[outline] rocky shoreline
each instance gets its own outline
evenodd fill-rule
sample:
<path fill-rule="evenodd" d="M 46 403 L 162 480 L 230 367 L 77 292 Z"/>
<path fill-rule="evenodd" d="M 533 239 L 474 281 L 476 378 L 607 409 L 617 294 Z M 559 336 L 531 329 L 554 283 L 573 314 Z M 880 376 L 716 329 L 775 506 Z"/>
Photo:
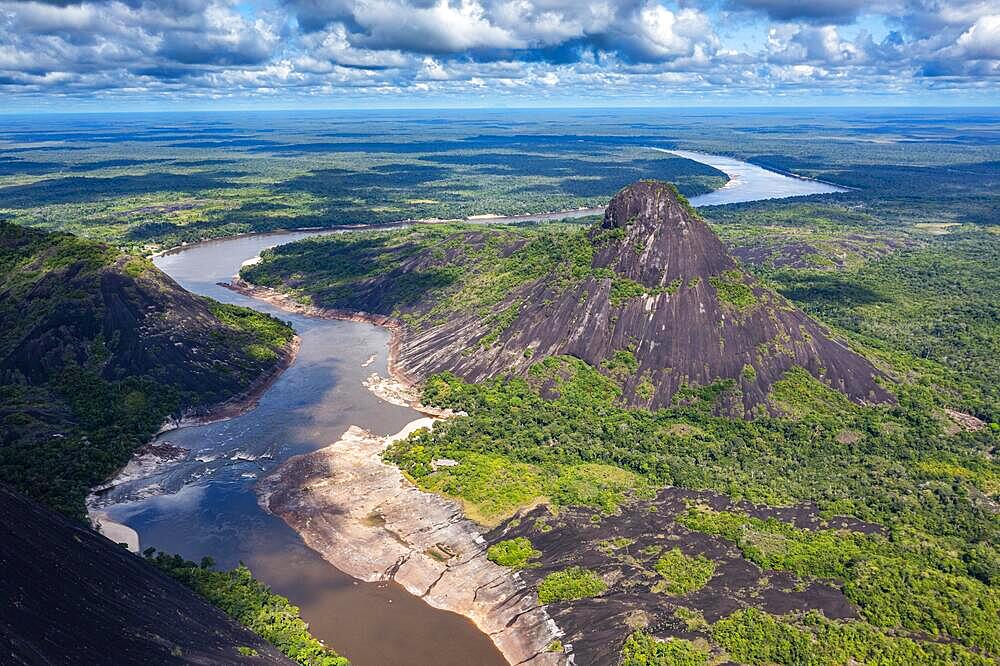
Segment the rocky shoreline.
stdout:
<path fill-rule="evenodd" d="M 271 288 L 255 285 L 236 276 L 228 283 L 219 283 L 219 285 L 241 294 L 269 303 L 287 311 L 315 318 L 352 321 L 376 325 L 388 330 L 391 334 L 388 353 L 388 371 L 394 380 L 403 387 L 411 389 L 417 382 L 400 367 L 399 358 L 405 328 L 402 323 L 388 316 L 356 311 L 317 307 L 299 302 L 287 294 Z M 418 404 L 414 396 L 409 406 L 416 408 Z"/>
<path fill-rule="evenodd" d="M 300 348 L 300 337 L 295 335 L 282 357 L 271 370 L 257 378 L 247 389 L 225 401 L 202 411 L 184 415 L 179 419 L 168 419 L 155 435 L 193 425 L 202 425 L 235 418 L 255 409 L 259 400 L 273 384 L 294 361 Z"/>
<path fill-rule="evenodd" d="M 466 518 L 459 502 L 419 490 L 394 466 L 382 461 L 381 453 L 393 442 L 454 413 L 420 404 L 415 381 L 400 367 L 399 356 L 404 329 L 402 323 L 386 316 L 306 305 L 279 291 L 247 282 L 238 277 L 221 286 L 289 311 L 312 317 L 370 323 L 390 330 L 387 379 L 374 373 L 363 382 L 366 388 L 388 403 L 406 406 L 428 416 L 410 423 L 400 433 L 384 438 L 352 425 L 336 443 L 318 451 L 289 459 L 257 484 L 258 502 L 264 510 L 278 516 L 299 533 L 306 544 L 341 571 L 366 582 L 393 580 L 431 605 L 466 616 L 491 638 L 506 660 L 515 665 L 552 666 L 574 663 L 572 655 L 548 649 L 563 633 L 535 597 L 534 589 L 517 574 L 486 559 L 487 543 L 476 523 Z"/>
<path fill-rule="evenodd" d="M 282 357 L 269 372 L 261 375 L 242 392 L 221 403 L 202 411 L 188 414 L 179 419 L 168 419 L 154 435 L 150 442 L 136 450 L 128 462 L 104 483 L 92 488 L 86 500 L 88 519 L 94 529 L 116 543 L 126 543 L 132 552 L 139 552 L 139 537 L 137 532 L 125 525 L 112 521 L 100 505 L 99 495 L 121 483 L 150 475 L 153 470 L 174 463 L 186 457 L 188 450 L 175 448 L 168 443 L 158 444 L 154 440 L 163 433 L 194 425 L 201 425 L 235 418 L 254 409 L 262 396 L 294 361 L 300 348 L 300 337 L 295 335 Z"/>
<path fill-rule="evenodd" d="M 386 446 L 420 428 L 433 426 L 434 418 L 420 418 L 392 437 L 382 438 L 352 425 L 339 441 L 323 449 L 290 459 L 258 483 L 259 504 L 267 511 L 280 517 L 301 535 L 306 544 L 340 570 L 367 582 L 393 580 L 432 606 L 465 615 L 488 635 L 510 664 L 557 665 L 574 663 L 571 655 L 547 650 L 563 634 L 544 608 L 538 604 L 534 590 L 517 573 L 488 561 L 486 554 L 487 544 L 478 525 L 464 516 L 461 506 L 455 501 L 419 490 L 406 479 L 397 467 L 381 461 Z"/>

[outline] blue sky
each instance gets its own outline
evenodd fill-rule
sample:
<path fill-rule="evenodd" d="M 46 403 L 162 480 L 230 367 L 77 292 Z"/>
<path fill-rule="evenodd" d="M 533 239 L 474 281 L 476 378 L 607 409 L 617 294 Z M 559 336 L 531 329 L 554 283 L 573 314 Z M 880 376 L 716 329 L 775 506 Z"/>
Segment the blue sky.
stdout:
<path fill-rule="evenodd" d="M 0 2 L 0 111 L 40 111 L 263 108 L 362 108 L 477 106 L 1000 105 L 1000 4 L 995 0 L 717 0 L 670 2 L 662 0 L 205 0 L 65 0 Z"/>

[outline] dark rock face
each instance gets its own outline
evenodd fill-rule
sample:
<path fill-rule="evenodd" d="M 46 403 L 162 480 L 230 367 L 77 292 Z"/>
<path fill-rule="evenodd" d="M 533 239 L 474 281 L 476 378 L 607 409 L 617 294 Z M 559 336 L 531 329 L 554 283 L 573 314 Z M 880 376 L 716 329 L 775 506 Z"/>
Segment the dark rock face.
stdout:
<path fill-rule="evenodd" d="M 0 598 L 0 662 L 7 664 L 119 664 L 123 665 L 178 664 L 294 664 L 265 640 L 241 626 L 180 583 L 172 579 L 118 545 L 0 485 Z M 251 648 L 258 656 L 244 656 L 239 647 Z"/>
<path fill-rule="evenodd" d="M 0 358 L 0 376 L 22 377 L 29 383 L 44 382 L 60 371 L 69 360 L 81 366 L 96 360 L 95 340 L 100 340 L 107 355 L 101 360 L 102 374 L 109 381 L 132 375 L 155 374 L 159 380 L 196 393 L 214 388 L 219 400 L 237 393 L 264 369 L 262 364 L 241 378 L 238 370 L 247 364 L 242 351 L 219 344 L 217 332 L 221 325 L 204 300 L 185 291 L 154 267 L 135 277 L 123 271 L 123 259 L 101 270 L 81 270 L 76 264 L 44 274 L 26 294 L 16 296 L 0 293 L 0 298 L 25 304 L 18 309 L 0 313 L 11 346 Z"/>
<path fill-rule="evenodd" d="M 611 519 L 597 511 L 582 507 L 563 508 L 556 517 L 542 506 L 501 525 L 484 536 L 490 543 L 525 536 L 542 555 L 518 575 L 535 587 L 549 574 L 576 565 L 595 571 L 608 583 L 608 590 L 595 598 L 548 604 L 547 609 L 565 634 L 562 642 L 572 644 L 576 664 L 617 664 L 620 647 L 632 629 L 643 626 L 658 636 L 696 640 L 703 637 L 673 613 L 680 608 L 696 611 L 713 623 L 744 607 L 754 607 L 779 615 L 818 608 L 827 618 L 856 619 L 859 613 L 834 580 L 801 581 L 788 571 L 764 570 L 744 557 L 734 545 L 719 537 L 690 530 L 677 521 L 692 502 L 720 511 L 737 511 L 763 519 L 775 518 L 803 529 L 840 529 L 872 533 L 880 527 L 851 518 L 836 517 L 823 526 L 814 506 L 806 505 L 777 509 L 733 501 L 717 493 L 669 487 L 658 492 L 655 498 L 629 504 Z M 686 556 L 705 556 L 716 564 L 715 574 L 704 587 L 688 594 L 676 596 L 656 591 L 655 564 L 660 554 L 678 546 Z"/>
<path fill-rule="evenodd" d="M 19 268 L 0 278 L 0 384 L 40 385 L 54 378 L 69 365 L 96 368 L 104 379 L 111 381 L 140 375 L 171 386 L 197 400 L 191 407 L 204 407 L 233 397 L 275 366 L 274 359 L 261 360 L 248 353 L 245 347 L 258 341 L 249 333 L 230 328 L 213 312 L 210 301 L 189 293 L 150 263 L 115 253 L 105 245 L 60 234 L 51 234 L 0 223 L 0 261 Z"/>
<path fill-rule="evenodd" d="M 512 322 L 492 345 L 478 344 L 489 332 L 488 320 L 475 313 L 460 313 L 437 327 L 404 334 L 399 355 L 400 367 L 416 380 L 447 369 L 470 381 L 523 372 L 541 357 L 568 354 L 604 369 L 617 352 L 630 352 L 637 365 L 619 376 L 627 403 L 654 408 L 670 405 L 683 387 L 704 387 L 724 379 L 733 383 L 718 406 L 719 412 L 746 418 L 773 407 L 768 403 L 770 388 L 790 370 L 800 366 L 823 383 L 847 395 L 855 402 L 878 403 L 894 399 L 877 381 L 881 374 L 867 361 L 786 300 L 756 283 L 728 254 L 716 235 L 665 182 L 642 181 L 620 191 L 609 204 L 603 222 L 588 233 L 595 248 L 592 266 L 596 273 L 567 290 L 556 290 L 544 279 L 524 285 L 508 296 L 498 311 L 522 302 Z M 623 284 L 631 289 L 629 298 L 615 297 L 615 290 Z"/>
<path fill-rule="evenodd" d="M 727 253 L 721 241 L 693 211 L 679 200 L 676 192 L 669 184 L 653 181 L 641 181 L 618 193 L 609 203 L 602 223 L 590 231 L 590 238 L 598 244 L 603 231 L 620 230 L 625 233 L 620 239 L 602 244 L 595 254 L 593 266 L 613 270 L 616 274 L 640 283 L 649 288 L 665 287 L 676 280 L 687 281 L 695 277 L 707 278 L 736 268 L 736 263 Z"/>

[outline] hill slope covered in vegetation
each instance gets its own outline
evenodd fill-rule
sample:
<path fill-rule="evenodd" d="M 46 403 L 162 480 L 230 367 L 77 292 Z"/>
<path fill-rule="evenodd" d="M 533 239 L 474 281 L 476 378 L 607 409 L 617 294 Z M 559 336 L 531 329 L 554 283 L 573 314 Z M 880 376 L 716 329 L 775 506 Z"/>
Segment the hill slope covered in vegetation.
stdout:
<path fill-rule="evenodd" d="M 290 357 L 293 335 L 290 327 L 266 315 L 190 295 L 145 259 L 124 255 L 109 246 L 63 234 L 49 234 L 0 223 L 0 480 L 69 515 L 82 516 L 85 493 L 126 463 L 134 450 L 146 441 L 168 418 L 200 413 L 262 385 Z"/>

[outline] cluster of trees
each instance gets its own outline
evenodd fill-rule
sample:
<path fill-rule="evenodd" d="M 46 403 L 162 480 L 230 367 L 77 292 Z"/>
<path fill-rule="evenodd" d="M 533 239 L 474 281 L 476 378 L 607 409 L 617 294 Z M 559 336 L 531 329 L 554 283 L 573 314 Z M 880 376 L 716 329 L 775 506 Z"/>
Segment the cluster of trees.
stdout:
<path fill-rule="evenodd" d="M 667 640 L 659 640 L 642 629 L 631 634 L 624 643 L 621 651 L 619 666 L 705 666 L 709 663 L 710 651 L 706 646 L 699 646 L 688 640 L 674 638 Z"/>
<path fill-rule="evenodd" d="M 1000 326 L 1000 294 L 992 287 L 1000 281 L 1000 235 L 979 231 L 967 231 L 925 246 L 901 250 L 848 271 L 780 270 L 767 275 L 782 294 L 813 315 L 851 335 L 853 339 L 889 359 L 895 366 L 912 366 L 925 376 L 925 381 L 947 389 L 951 403 L 968 408 L 985 421 L 1000 424 Z"/>
<path fill-rule="evenodd" d="M 568 601 L 597 596 L 607 590 L 607 585 L 598 573 L 578 566 L 575 566 L 548 574 L 538 585 L 538 598 L 540 603 L 547 604 L 559 601 Z"/>
<path fill-rule="evenodd" d="M 516 537 L 518 538 L 504 540 L 490 546 L 487 551 L 487 558 L 496 564 L 516 569 L 522 569 L 531 565 L 531 560 L 539 558 L 542 553 L 534 548 L 530 540 L 525 537 Z"/>
<path fill-rule="evenodd" d="M 143 552 L 149 562 L 194 590 L 242 624 L 270 642 L 283 653 L 303 666 L 349 666 L 349 661 L 324 645 L 309 633 L 308 626 L 300 617 L 299 610 L 284 597 L 273 593 L 270 588 L 254 578 L 250 570 L 242 564 L 234 569 L 226 571 L 215 570 L 211 558 L 204 558 L 200 564 L 185 560 L 178 555 L 169 555 L 150 548 Z"/>
<path fill-rule="evenodd" d="M 662 555 L 655 563 L 654 569 L 663 579 L 660 585 L 653 587 L 672 595 L 684 595 L 702 588 L 711 580 L 715 573 L 715 564 L 712 560 L 701 555 L 693 556 L 686 555 L 679 548 L 674 547 Z"/>

